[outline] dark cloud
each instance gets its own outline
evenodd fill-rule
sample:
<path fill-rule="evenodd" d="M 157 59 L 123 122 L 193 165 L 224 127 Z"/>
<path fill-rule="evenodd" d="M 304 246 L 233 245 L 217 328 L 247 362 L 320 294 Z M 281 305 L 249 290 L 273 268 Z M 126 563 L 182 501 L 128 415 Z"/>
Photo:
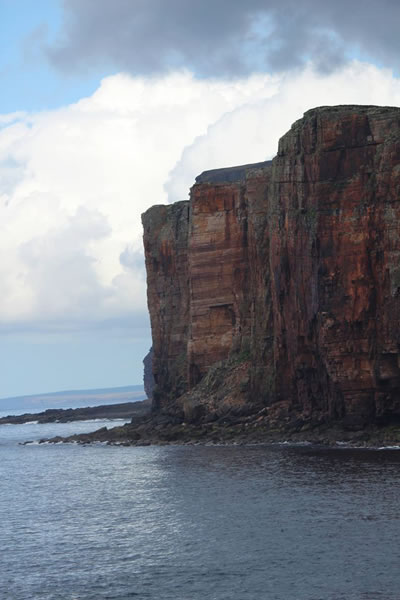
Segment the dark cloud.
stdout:
<path fill-rule="evenodd" d="M 330 71 L 352 56 L 357 55 L 397 68 L 400 52 L 400 37 L 397 30 L 400 19 L 400 3 L 395 0 L 201 0 L 70 0 L 64 0 L 64 22 L 57 40 L 45 49 L 47 56 L 54 65 L 64 70 L 86 69 L 96 65 L 104 65 L 137 74 L 159 73 L 175 67 L 188 67 L 200 75 L 240 75 L 256 70 L 284 70 L 300 66 L 311 59 L 321 71 Z"/>

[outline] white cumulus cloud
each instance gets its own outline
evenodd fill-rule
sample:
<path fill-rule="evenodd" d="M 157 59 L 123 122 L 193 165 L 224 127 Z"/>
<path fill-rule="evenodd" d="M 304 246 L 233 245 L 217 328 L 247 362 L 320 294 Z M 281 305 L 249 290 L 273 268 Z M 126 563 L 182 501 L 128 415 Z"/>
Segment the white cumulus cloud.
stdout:
<path fill-rule="evenodd" d="M 146 309 L 140 214 L 150 206 L 186 198 L 195 176 L 206 169 L 264 160 L 276 154 L 278 139 L 305 110 L 319 105 L 349 103 L 400 105 L 400 82 L 389 71 L 355 62 L 329 75 L 321 75 L 309 67 L 297 73 L 273 78 L 267 75 L 256 75 L 238 80 L 196 79 L 188 72 L 173 73 L 162 77 L 136 78 L 122 74 L 106 78 L 92 96 L 58 110 L 33 114 L 0 115 L 0 327 L 32 327 L 35 323 L 67 328 L 130 318 L 143 319 Z"/>
<path fill-rule="evenodd" d="M 261 161 L 273 158 L 277 151 L 278 140 L 303 113 L 311 108 L 324 105 L 353 104 L 370 104 L 400 106 L 400 80 L 394 77 L 390 70 L 379 69 L 373 65 L 355 62 L 328 75 L 323 75 L 317 72 L 310 66 L 294 75 L 293 73 L 280 78 L 276 93 L 269 98 L 242 105 L 225 114 L 217 121 L 209 126 L 206 133 L 184 149 L 181 159 L 174 168 L 166 185 L 171 200 L 177 200 L 190 185 L 196 175 L 203 170 Z"/>
<path fill-rule="evenodd" d="M 276 82 L 268 76 L 255 76 L 237 81 L 197 80 L 188 72 L 180 72 L 157 78 L 136 78 L 122 74 L 106 78 L 92 96 L 58 110 L 28 114 L 0 115 L 0 219 L 2 230 L 0 241 L 0 325 L 45 322 L 68 324 L 121 319 L 125 315 L 142 314 L 146 311 L 145 288 L 140 214 L 151 205 L 168 201 L 164 185 L 186 146 L 205 133 L 209 125 L 239 106 L 266 98 L 276 91 Z"/>

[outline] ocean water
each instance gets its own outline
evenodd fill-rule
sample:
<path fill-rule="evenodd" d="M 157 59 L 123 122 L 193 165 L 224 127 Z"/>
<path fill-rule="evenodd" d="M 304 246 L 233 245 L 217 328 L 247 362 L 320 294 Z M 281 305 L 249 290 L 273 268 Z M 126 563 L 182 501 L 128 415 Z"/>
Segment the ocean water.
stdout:
<path fill-rule="evenodd" d="M 92 429 L 107 423 L 82 422 L 69 424 L 0 426 L 0 600 L 220 600 L 400 600 L 400 450 L 359 450 L 280 446 L 207 446 L 125 447 L 62 445 L 18 445 L 19 441 Z"/>

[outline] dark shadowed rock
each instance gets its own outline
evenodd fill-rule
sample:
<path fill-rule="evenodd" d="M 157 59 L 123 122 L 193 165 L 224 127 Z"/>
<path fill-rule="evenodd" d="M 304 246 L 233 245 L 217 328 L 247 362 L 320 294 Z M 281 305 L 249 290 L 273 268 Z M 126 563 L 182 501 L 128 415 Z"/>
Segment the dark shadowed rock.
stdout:
<path fill-rule="evenodd" d="M 144 370 L 143 380 L 144 384 L 144 388 L 147 398 L 151 400 L 153 395 L 153 391 L 155 386 L 153 371 L 153 350 L 151 347 L 148 353 L 143 360 Z"/>

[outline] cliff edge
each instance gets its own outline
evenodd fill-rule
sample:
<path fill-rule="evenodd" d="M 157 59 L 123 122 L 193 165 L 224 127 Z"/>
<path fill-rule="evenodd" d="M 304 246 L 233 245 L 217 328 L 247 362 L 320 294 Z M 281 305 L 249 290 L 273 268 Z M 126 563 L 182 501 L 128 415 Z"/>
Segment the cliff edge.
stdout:
<path fill-rule="evenodd" d="M 152 325 L 154 378 L 153 411 L 190 422 L 206 422 L 234 415 L 257 414 L 270 425 L 299 427 L 340 422 L 352 430 L 374 423 L 383 424 L 400 420 L 400 108 L 371 106 L 318 107 L 307 112 L 280 141 L 277 156 L 270 162 L 203 173 L 192 188 L 189 201 L 167 206 L 155 206 L 142 215 L 148 286 L 148 303 Z"/>

